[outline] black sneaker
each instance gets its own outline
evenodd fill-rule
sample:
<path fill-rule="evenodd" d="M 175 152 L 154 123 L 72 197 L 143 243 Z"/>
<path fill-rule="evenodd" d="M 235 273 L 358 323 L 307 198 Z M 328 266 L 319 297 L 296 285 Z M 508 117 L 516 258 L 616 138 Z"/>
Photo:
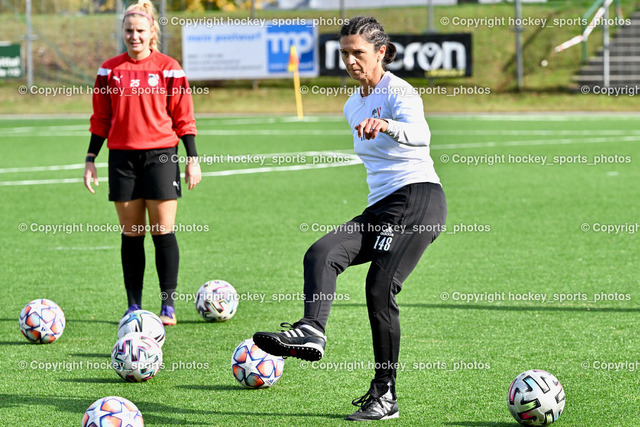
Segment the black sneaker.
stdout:
<path fill-rule="evenodd" d="M 351 421 L 382 420 L 399 418 L 399 411 L 396 397 L 391 387 L 387 387 L 385 394 L 377 394 L 373 385 L 366 394 L 360 398 L 352 401 L 352 404 L 360 407 L 357 411 L 346 417 L 346 420 Z"/>
<path fill-rule="evenodd" d="M 289 330 L 278 333 L 262 332 L 255 333 L 253 337 L 254 343 L 265 352 L 277 356 L 286 357 L 290 356 L 309 361 L 315 361 L 319 360 L 323 357 L 326 341 L 326 337 L 323 333 L 308 325 L 297 322 L 293 324 L 287 323 L 282 323 L 281 326 L 290 328 Z"/>

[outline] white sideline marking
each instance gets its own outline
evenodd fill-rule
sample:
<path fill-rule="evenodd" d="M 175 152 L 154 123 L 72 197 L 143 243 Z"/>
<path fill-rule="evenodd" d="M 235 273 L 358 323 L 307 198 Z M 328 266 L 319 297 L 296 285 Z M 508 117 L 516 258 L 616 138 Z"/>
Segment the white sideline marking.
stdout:
<path fill-rule="evenodd" d="M 431 130 L 432 135 L 450 135 L 474 137 L 479 136 L 504 135 L 525 137 L 535 135 L 569 136 L 574 135 L 601 136 L 640 135 L 640 131 L 636 130 L 468 130 Z M 350 132 L 347 127 L 343 129 L 329 129 L 325 130 L 315 129 L 261 129 L 257 130 L 245 129 L 211 129 L 198 131 L 198 135 L 217 136 L 296 136 L 300 135 L 311 136 L 343 136 L 350 139 Z M 85 130 L 79 131 L 65 130 L 61 132 L 57 130 L 66 126 L 56 127 L 31 127 L 4 129 L 0 129 L 0 137 L 31 137 L 35 136 L 56 137 L 86 137 L 89 133 Z"/>
<path fill-rule="evenodd" d="M 549 135 L 568 136 L 572 135 L 605 136 L 632 135 L 640 135 L 640 130 L 556 130 L 529 130 L 525 131 L 519 130 L 477 130 L 473 131 L 455 130 L 432 130 L 432 135 L 457 135 L 466 136 L 489 135 L 504 135 L 517 136 L 540 135 Z"/>
<path fill-rule="evenodd" d="M 64 125 L 62 126 L 31 126 L 15 127 L 0 129 L 0 137 L 19 136 L 29 137 L 34 136 L 76 136 L 78 135 L 89 136 L 88 127 L 87 125 Z"/>
<path fill-rule="evenodd" d="M 271 124 L 280 123 L 313 123 L 336 122 L 344 122 L 344 118 L 341 114 L 340 116 L 315 116 L 305 117 L 303 121 L 299 121 L 296 117 L 249 117 L 231 118 L 227 119 L 223 118 L 198 118 L 196 123 L 214 123 L 226 126 L 245 125 Z M 35 134 L 47 136 L 88 136 L 89 124 L 88 119 L 85 124 L 77 125 L 61 125 L 39 126 L 25 126 L 0 129 L 0 136 L 18 136 L 15 134 L 30 134 L 27 136 L 32 136 Z M 304 134 L 307 130 L 301 129 L 297 131 L 284 131 L 292 134 Z M 63 134 L 55 131 L 75 131 L 74 133 L 68 134 Z M 0 116 L 0 120 L 9 119 L 6 117 Z M 205 131 L 199 131 L 200 134 Z"/>
<path fill-rule="evenodd" d="M 570 138 L 550 140 L 546 139 L 515 141 L 501 141 L 478 143 L 446 144 L 431 146 L 431 150 L 446 150 L 472 148 L 501 147 L 514 146 L 530 146 L 582 144 L 594 144 L 608 142 L 640 142 L 640 136 L 633 136 L 621 137 L 617 136 L 614 140 L 606 137 L 594 138 Z M 223 171 L 203 172 L 202 177 L 219 176 L 224 176 L 259 173 L 282 171 L 306 170 L 316 168 L 326 168 L 348 166 L 363 163 L 354 155 L 351 161 L 338 164 L 333 163 L 325 164 L 310 164 L 290 166 L 252 168 L 227 170 Z M 0 186 L 13 186 L 80 183 L 84 182 L 82 178 L 26 180 L 18 181 L 0 181 Z M 310 156 L 321 154 L 329 155 L 340 152 L 339 150 L 320 152 L 314 151 L 310 152 L 261 154 L 265 156 L 290 155 L 300 154 Z M 80 165 L 66 165 L 71 169 L 76 169 L 80 166 L 84 168 L 84 164 Z M 42 170 L 47 167 L 36 167 Z M 60 166 L 52 166 L 52 168 L 60 168 Z M 239 153 L 232 156 L 239 156 Z M 0 172 L 5 171 L 0 168 Z M 102 181 L 107 181 L 103 177 Z"/>
<path fill-rule="evenodd" d="M 34 172 L 46 171 L 69 170 L 84 169 L 85 165 L 83 164 L 73 164 L 69 165 L 60 165 L 44 166 L 26 167 L 6 168 L 0 169 L 0 173 L 11 173 Z M 109 163 L 95 163 L 96 167 L 107 167 Z"/>
<path fill-rule="evenodd" d="M 247 129 L 243 130 L 221 129 L 199 130 L 197 135 L 216 135 L 227 136 L 231 135 L 246 136 L 294 136 L 298 135 L 317 136 L 331 136 L 340 135 L 351 138 L 348 127 L 343 130 L 334 129 L 324 130 L 316 129 L 264 130 L 251 130 Z M 55 137 L 89 137 L 89 132 L 84 131 L 70 132 L 41 131 L 25 132 L 16 132 L 0 130 L 0 138 L 17 137 L 29 138 L 35 136 L 44 137 L 42 136 Z"/>
<path fill-rule="evenodd" d="M 541 112 L 527 113 L 492 113 L 488 112 L 468 113 L 450 113 L 429 112 L 424 115 L 429 119 L 433 118 L 444 119 L 482 119 L 489 118 L 521 120 L 531 120 L 528 118 L 545 121 L 558 117 L 573 117 L 577 120 L 583 120 L 587 118 L 614 118 L 618 120 L 636 120 L 640 119 L 640 113 L 636 112 L 567 111 L 545 113 Z M 213 120 L 225 122 L 229 120 L 278 120 L 295 122 L 299 121 L 295 115 L 279 114 L 275 115 L 253 114 L 233 114 L 229 115 L 213 113 L 200 113 L 195 115 L 198 121 Z M 50 113 L 46 114 L 0 114 L 0 122 L 7 121 L 24 120 L 57 121 L 61 119 L 69 119 L 82 120 L 88 124 L 90 117 L 90 113 L 75 113 L 55 114 Z M 306 115 L 302 121 L 343 121 L 344 117 L 341 113 Z"/>
<path fill-rule="evenodd" d="M 198 131 L 199 136 L 249 136 L 253 136 L 257 137 L 262 136 L 343 136 L 350 138 L 351 136 L 348 131 L 327 131 L 301 130 L 297 131 L 293 130 L 289 131 L 248 131 L 220 130 L 213 130 L 209 131 Z M 0 138 L 7 137 L 63 137 L 80 137 L 85 138 L 88 134 L 85 132 L 71 133 L 60 133 L 50 132 L 22 134 L 11 134 L 3 135 L 0 131 Z"/>
<path fill-rule="evenodd" d="M 226 125 L 266 124 L 281 123 L 305 123 L 340 122 L 344 122 L 345 118 L 341 115 L 337 115 L 333 116 L 307 116 L 301 121 L 295 116 L 269 117 L 258 116 L 252 117 L 234 117 L 230 118 L 218 117 L 196 117 L 196 124 L 205 122 Z"/>
<path fill-rule="evenodd" d="M 529 135 L 584 136 L 591 136 L 591 138 L 578 138 L 542 139 L 511 141 L 494 141 L 470 143 L 438 144 L 431 145 L 432 150 L 443 150 L 492 147 L 504 147 L 579 144 L 595 144 L 609 142 L 640 142 L 640 131 L 636 130 L 467 130 L 433 130 L 432 135 L 482 136 L 501 135 L 520 136 L 525 137 Z M 501 114 L 427 115 L 428 120 L 471 120 L 525 122 L 557 122 L 580 121 L 593 117 L 610 117 L 616 120 L 637 120 L 639 115 L 629 114 L 602 115 L 585 113 L 563 113 L 559 114 Z M 349 129 L 345 125 L 344 129 L 290 129 L 286 130 L 266 129 L 253 130 L 247 129 L 212 129 L 200 131 L 200 135 L 217 135 L 226 136 L 239 135 L 262 136 L 289 136 L 296 135 L 319 136 L 332 136 L 336 135 L 350 137 Z M 0 129 L 0 137 L 63 136 L 80 136 L 84 137 L 88 135 L 88 123 L 73 125 L 25 126 Z M 349 162 L 338 164 L 311 164 L 287 166 L 251 168 L 209 172 L 205 172 L 202 176 L 223 176 L 280 171 L 289 171 L 354 165 L 362 162 L 354 156 Z M 299 121 L 293 116 L 266 117 L 262 116 L 233 116 L 231 117 L 204 117 L 197 120 L 205 122 L 218 122 L 222 125 L 242 125 L 284 123 L 294 123 Z M 8 168 L 0 169 L 0 173 L 17 173 L 84 169 L 84 164 Z M 67 179 L 53 179 L 10 181 L 0 181 L 0 186 L 81 183 L 83 178 L 69 178 Z M 332 122 L 343 122 L 344 118 L 340 115 L 333 116 L 310 116 L 305 118 L 303 122 L 313 123 Z M 339 153 L 340 149 L 332 152 L 284 153 L 276 154 L 258 154 L 266 156 L 304 154 L 309 155 Z M 96 167 L 106 167 L 108 163 L 97 163 Z M 0 117 L 0 120 L 15 120 L 11 117 Z"/>
<path fill-rule="evenodd" d="M 342 130 L 333 129 L 327 130 L 299 129 L 283 130 L 248 130 L 219 129 L 207 130 L 199 130 L 197 135 L 222 136 L 230 136 L 234 135 L 243 136 L 294 136 L 298 135 L 317 136 L 331 136 L 340 135 L 350 137 L 351 135 L 347 127 Z M 33 130 L 18 131 L 8 130 L 0 130 L 0 138 L 5 137 L 31 137 L 35 136 L 42 137 L 89 137 L 88 131 L 72 131 L 58 132 L 53 130 L 49 131 L 40 130 L 43 128 L 33 128 Z"/>
<path fill-rule="evenodd" d="M 530 130 L 520 131 L 516 130 L 512 131 L 506 130 L 482 130 L 468 131 L 446 130 L 432 130 L 431 135 L 451 135 L 470 136 L 474 137 L 480 135 L 500 135 L 519 136 L 526 137 L 530 135 L 548 135 L 569 136 L 573 135 L 577 136 L 582 135 L 592 136 L 596 135 L 605 136 L 632 135 L 640 135 L 640 131 L 624 130 L 579 130 L 573 131 L 551 130 Z M 293 130 L 226 130 L 217 129 L 209 130 L 199 131 L 198 135 L 247 135 L 251 136 L 256 135 L 267 136 L 272 135 L 276 136 L 303 135 L 338 135 L 350 137 L 351 135 L 347 129 L 341 130 L 336 129 L 326 130 L 313 130 L 309 129 Z"/>
<path fill-rule="evenodd" d="M 36 185 L 59 184 L 78 183 L 82 183 L 84 179 L 80 178 L 70 178 L 68 179 L 51 179 L 33 180 L 11 181 L 0 181 L 0 186 L 13 186 Z M 105 177 L 99 181 L 108 181 Z"/>
<path fill-rule="evenodd" d="M 640 141 L 640 136 L 630 136 L 626 137 L 617 137 L 614 139 L 605 137 L 597 138 L 570 138 L 549 140 L 548 139 L 513 141 L 501 141 L 489 142 L 471 143 L 451 144 L 435 145 L 431 146 L 432 150 L 454 149 L 475 148 L 498 147 L 521 146 L 533 146 L 554 145 L 559 144 L 563 145 L 578 144 L 594 144 L 608 142 L 614 143 L 617 142 L 636 142 Z"/>
<path fill-rule="evenodd" d="M 511 121 L 515 122 L 519 121 L 528 122 L 538 121 L 545 122 L 557 122 L 580 121 L 588 120 L 594 118 L 609 118 L 617 120 L 629 120 L 638 121 L 638 114 L 628 113 L 583 113 L 559 112 L 552 114 L 469 114 L 449 114 L 445 116 L 438 114 L 431 115 L 426 113 L 427 120 L 434 119 L 474 120 L 495 121 Z"/>
<path fill-rule="evenodd" d="M 248 174 L 272 172 L 305 170 L 318 168 L 319 169 L 349 166 L 362 163 L 359 159 L 355 158 L 348 162 L 340 163 L 331 163 L 309 164 L 291 166 L 267 167 L 240 169 L 206 172 L 202 173 L 202 177 L 224 176 Z M 71 178 L 67 179 L 52 179 L 34 180 L 12 181 L 0 181 L 0 186 L 15 186 L 36 185 L 59 184 L 80 183 L 84 182 L 82 178 Z M 108 182 L 108 178 L 101 178 L 100 182 Z M 183 179 L 185 174 L 181 174 Z"/>
<path fill-rule="evenodd" d="M 32 132 L 36 130 L 45 131 L 50 130 L 83 130 L 87 132 L 89 128 L 87 123 L 82 125 L 68 125 L 36 126 L 29 126 L 15 127 L 4 129 L 2 131 L 6 130 L 18 133 Z"/>
<path fill-rule="evenodd" d="M 228 153 L 223 155 L 217 155 L 226 158 L 227 156 L 236 157 L 251 155 L 252 156 L 263 156 L 266 158 L 270 158 L 282 156 L 294 156 L 299 155 L 307 157 L 322 155 L 326 156 L 339 155 L 349 155 L 352 157 L 356 157 L 352 150 L 333 150 L 329 151 L 316 151 L 296 152 L 274 153 L 237 154 L 232 154 Z M 35 172 L 48 171 L 84 169 L 85 163 L 79 164 L 43 166 L 27 167 L 5 168 L 0 168 L 0 173 L 12 173 Z M 98 168 L 108 167 L 108 163 L 104 162 L 94 164 Z M 200 157 L 212 157 L 215 155 L 203 153 Z"/>
<path fill-rule="evenodd" d="M 336 164 L 337 163 L 324 163 L 312 165 L 311 164 L 275 167 L 265 167 L 245 169 L 231 170 L 206 172 L 202 173 L 203 177 L 223 176 L 247 174 L 286 171 L 294 171 L 312 169 L 318 168 L 319 169 L 329 168 L 354 165 L 363 163 L 358 159 L 353 159 L 348 162 Z"/>
<path fill-rule="evenodd" d="M 352 137 L 347 127 L 346 128 L 342 130 L 335 129 L 325 130 L 301 129 L 297 130 L 293 129 L 289 130 L 249 130 L 251 129 L 243 130 L 225 130 L 219 129 L 198 131 L 198 135 L 222 135 L 226 136 L 233 135 L 245 135 L 252 136 L 256 135 L 267 136 L 281 136 L 304 135 L 318 136 L 331 135 L 340 135 L 348 137 Z"/>

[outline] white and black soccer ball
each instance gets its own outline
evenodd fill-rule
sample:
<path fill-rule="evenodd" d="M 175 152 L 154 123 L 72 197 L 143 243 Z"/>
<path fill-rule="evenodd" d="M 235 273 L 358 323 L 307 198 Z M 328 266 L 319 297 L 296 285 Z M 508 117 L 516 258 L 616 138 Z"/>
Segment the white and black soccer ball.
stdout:
<path fill-rule="evenodd" d="M 65 328 L 66 322 L 64 314 L 61 308 L 53 301 L 46 299 L 38 299 L 30 302 L 23 308 L 19 316 L 19 323 L 22 334 L 32 343 L 51 343 L 57 340 L 62 334 Z"/>
<path fill-rule="evenodd" d="M 88 408 L 83 416 L 82 423 L 82 427 L 104 427 L 109 426 L 132 427 L 143 427 L 144 423 L 142 415 L 136 405 L 124 398 L 116 396 L 109 396 L 97 400 Z"/>
<path fill-rule="evenodd" d="M 556 377 L 548 372 L 541 370 L 528 370 L 517 376 L 511 384 L 508 394 L 508 408 L 514 418 L 523 425 L 540 426 L 551 424 L 557 420 L 563 412 L 565 404 L 565 394 L 562 385 Z"/>
<path fill-rule="evenodd" d="M 119 339 L 132 332 L 138 332 L 155 339 L 159 346 L 162 347 L 165 340 L 165 329 L 160 318 L 155 314 L 146 310 L 137 310 L 123 316 L 119 323 L 118 328 L 117 337 Z"/>
<path fill-rule="evenodd" d="M 234 316 L 237 310 L 239 297 L 234 287 L 226 281 L 217 280 L 207 282 L 201 286 L 197 292 L 195 304 L 198 312 L 202 318 L 209 321 L 222 322 L 228 320 Z"/>
<path fill-rule="evenodd" d="M 119 339 L 112 349 L 111 360 L 112 366 L 118 375 L 128 382 L 141 382 L 146 381 L 154 377 L 162 367 L 162 350 L 154 339 L 143 334 L 142 333 L 130 333 Z"/>
<path fill-rule="evenodd" d="M 252 337 L 241 342 L 234 352 L 231 358 L 231 366 L 233 375 L 238 382 L 246 388 L 266 388 L 271 386 L 276 383 L 283 373 L 284 361 L 282 357 L 272 355 L 267 353 L 262 350 L 254 343 Z"/>

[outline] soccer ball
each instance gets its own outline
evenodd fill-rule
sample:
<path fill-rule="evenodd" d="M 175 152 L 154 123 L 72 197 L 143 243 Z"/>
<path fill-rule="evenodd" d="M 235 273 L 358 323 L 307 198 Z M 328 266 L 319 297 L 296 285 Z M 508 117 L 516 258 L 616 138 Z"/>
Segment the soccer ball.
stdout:
<path fill-rule="evenodd" d="M 511 413 L 516 420 L 522 424 L 526 425 L 539 426 L 550 424 L 557 420 L 563 411 L 565 403 L 565 394 L 562 386 L 559 381 L 554 375 L 542 370 L 530 370 L 524 372 L 515 378 L 509 389 L 508 396 L 508 406 Z"/>
<path fill-rule="evenodd" d="M 160 369 L 162 364 L 162 351 L 160 347 L 154 339 L 143 334 L 135 333 L 130 333 L 119 339 L 113 348 L 111 358 L 113 368 L 124 380 L 131 382 L 141 382 L 146 381 L 154 377 Z"/>
<path fill-rule="evenodd" d="M 66 322 L 64 314 L 62 310 L 57 304 L 50 300 L 46 299 L 38 299 L 30 302 L 23 308 L 19 316 L 19 323 L 22 334 L 32 343 L 51 343 L 58 339 L 62 334 L 64 330 Z"/>
<path fill-rule="evenodd" d="M 115 396 L 109 396 L 95 401 L 86 411 L 82 420 L 82 427 L 143 427 L 144 424 L 142 416 L 136 405 L 124 398 Z"/>
<path fill-rule="evenodd" d="M 217 280 L 207 282 L 201 286 L 197 292 L 195 304 L 198 312 L 205 320 L 211 321 L 222 322 L 228 320 L 233 317 L 236 312 L 238 304 L 238 294 L 232 285 L 225 281 Z"/>
<path fill-rule="evenodd" d="M 275 383 L 282 375 L 285 360 L 281 357 L 270 355 L 259 348 L 251 338 L 244 341 L 237 347 L 232 356 L 231 361 L 231 366 L 233 374 L 238 382 L 247 388 L 264 388 L 269 387 Z"/>
<path fill-rule="evenodd" d="M 162 347 L 165 340 L 165 330 L 161 320 L 158 316 L 151 312 L 146 310 L 137 310 L 123 316 L 119 323 L 117 335 L 119 339 L 132 332 L 140 332 L 155 339 L 159 346 Z"/>

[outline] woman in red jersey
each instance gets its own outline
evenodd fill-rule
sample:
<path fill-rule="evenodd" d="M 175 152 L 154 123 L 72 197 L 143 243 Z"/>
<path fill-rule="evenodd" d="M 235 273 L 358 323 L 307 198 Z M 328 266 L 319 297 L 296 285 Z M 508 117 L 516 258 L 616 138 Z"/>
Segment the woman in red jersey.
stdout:
<path fill-rule="evenodd" d="M 151 1 L 142 0 L 126 9 L 123 21 L 123 34 L 127 52 L 107 60 L 98 70 L 93 97 L 93 114 L 90 120 L 91 139 L 85 163 L 84 184 L 91 193 L 95 192 L 90 184 L 99 185 L 94 162 L 106 138 L 109 151 L 109 200 L 114 202 L 122 229 L 121 257 L 128 302 L 127 313 L 140 309 L 145 265 L 144 237 L 147 231 L 151 233 L 155 248 L 155 260 L 162 295 L 161 318 L 165 325 L 175 325 L 174 299 L 178 275 L 179 251 L 174 231 L 177 201 L 181 197 L 180 176 L 177 152 L 179 137 L 184 142 L 188 158 L 185 168 L 185 182 L 190 190 L 199 183 L 201 176 L 195 144 L 196 131 L 193 106 L 185 73 L 176 60 L 157 51 L 159 28 Z M 145 221 L 148 214 L 149 224 Z"/>

